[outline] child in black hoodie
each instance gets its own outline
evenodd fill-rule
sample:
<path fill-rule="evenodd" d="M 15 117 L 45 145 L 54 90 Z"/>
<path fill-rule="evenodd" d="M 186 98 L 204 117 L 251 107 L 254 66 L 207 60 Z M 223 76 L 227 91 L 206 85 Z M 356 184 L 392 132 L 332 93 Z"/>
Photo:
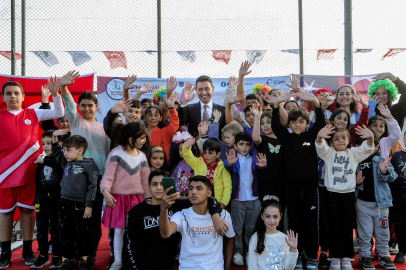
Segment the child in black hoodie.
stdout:
<path fill-rule="evenodd" d="M 96 197 L 97 187 L 97 181 L 99 174 L 99 169 L 92 159 L 84 159 L 83 157 L 88 145 L 86 139 L 79 135 L 75 135 L 68 138 L 63 142 L 64 153 L 59 145 L 57 136 L 65 135 L 66 131 L 62 130 L 58 130 L 53 133 L 53 138 L 52 151 L 55 158 L 64 170 L 63 177 L 61 183 L 61 198 L 59 206 L 59 217 L 61 232 L 61 245 L 63 260 L 62 265 L 60 269 L 74 269 L 74 259 L 77 248 L 80 258 L 81 269 L 91 269 L 90 255 L 92 250 L 90 233 L 91 227 L 90 219 L 92 215 L 92 208 Z"/>

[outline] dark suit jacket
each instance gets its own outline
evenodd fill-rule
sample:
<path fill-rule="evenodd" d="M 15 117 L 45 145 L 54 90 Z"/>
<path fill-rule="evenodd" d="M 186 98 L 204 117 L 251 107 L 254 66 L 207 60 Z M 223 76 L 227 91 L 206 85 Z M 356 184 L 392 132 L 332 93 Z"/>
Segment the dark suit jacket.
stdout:
<path fill-rule="evenodd" d="M 198 134 L 198 125 L 200 124 L 201 120 L 201 104 L 202 103 L 198 102 L 193 104 L 189 104 L 183 108 L 179 108 L 179 112 L 180 126 L 185 125 L 187 125 L 189 133 L 193 136 L 197 136 Z M 216 109 L 220 111 L 221 113 L 221 117 L 219 122 L 220 130 L 224 127 L 226 123 L 225 118 L 225 107 L 224 107 L 213 102 L 213 107 L 212 112 Z M 211 114 L 210 118 L 210 122 L 214 121 L 213 120 L 213 116 Z"/>

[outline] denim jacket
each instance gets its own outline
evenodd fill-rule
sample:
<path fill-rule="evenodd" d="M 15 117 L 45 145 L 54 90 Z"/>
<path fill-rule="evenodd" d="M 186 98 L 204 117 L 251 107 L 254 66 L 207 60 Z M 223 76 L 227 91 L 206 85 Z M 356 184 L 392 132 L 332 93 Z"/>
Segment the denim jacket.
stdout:
<path fill-rule="evenodd" d="M 389 164 L 388 169 L 388 174 L 384 175 L 380 172 L 379 164 L 381 160 L 384 161 L 385 159 L 379 156 L 374 156 L 372 160 L 373 166 L 374 185 L 376 202 L 377 202 L 379 208 L 393 207 L 392 201 L 392 197 L 390 189 L 388 184 L 396 180 L 398 176 L 393 167 L 392 164 Z M 363 191 L 363 182 L 355 188 Z M 359 164 L 356 172 L 358 176 L 360 170 L 360 166 Z"/>

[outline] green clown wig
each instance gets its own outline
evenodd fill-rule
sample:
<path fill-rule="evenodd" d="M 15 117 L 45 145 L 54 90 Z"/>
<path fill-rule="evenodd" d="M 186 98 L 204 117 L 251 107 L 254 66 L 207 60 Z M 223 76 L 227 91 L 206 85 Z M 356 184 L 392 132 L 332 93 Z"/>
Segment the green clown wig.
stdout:
<path fill-rule="evenodd" d="M 392 81 L 388 79 L 383 79 L 385 80 L 381 80 L 373 82 L 369 87 L 368 93 L 367 93 L 371 100 L 375 94 L 376 91 L 379 87 L 384 86 L 385 88 L 385 90 L 389 91 L 390 95 L 392 98 L 392 100 L 397 100 L 398 93 L 398 89 Z"/>

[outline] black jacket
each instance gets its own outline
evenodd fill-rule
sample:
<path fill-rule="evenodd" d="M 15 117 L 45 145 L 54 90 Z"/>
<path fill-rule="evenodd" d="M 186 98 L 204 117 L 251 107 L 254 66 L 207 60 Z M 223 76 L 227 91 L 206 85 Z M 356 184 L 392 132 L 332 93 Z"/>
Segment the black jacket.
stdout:
<path fill-rule="evenodd" d="M 63 171 L 60 165 L 53 156 L 45 156 L 43 164 L 38 164 L 36 171 L 36 194 L 47 194 L 47 193 L 59 195 L 61 190 L 60 184 L 62 177 Z"/>

